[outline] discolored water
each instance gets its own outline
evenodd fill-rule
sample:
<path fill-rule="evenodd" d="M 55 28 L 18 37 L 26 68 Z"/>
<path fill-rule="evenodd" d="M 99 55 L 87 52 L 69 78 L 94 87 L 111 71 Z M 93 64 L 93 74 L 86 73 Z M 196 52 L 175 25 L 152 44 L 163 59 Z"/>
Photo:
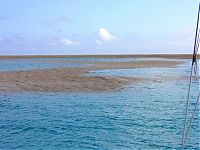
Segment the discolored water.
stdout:
<path fill-rule="evenodd" d="M 183 130 L 183 123 L 185 103 L 187 92 L 188 81 L 182 80 L 175 80 L 164 82 L 156 82 L 142 83 L 125 87 L 121 91 L 100 93 L 0 93 L 0 149 L 4 150 L 17 149 L 24 149 L 28 150 L 37 149 L 67 149 L 71 150 L 78 149 L 99 149 L 101 150 L 114 149 L 179 149 Z M 186 148 L 190 150 L 196 150 L 200 148 L 199 109 L 190 131 Z M 190 113 L 195 103 L 195 97 L 198 93 L 199 82 L 197 80 L 192 87 L 192 99 L 190 103 Z M 170 70 L 171 74 L 188 74 L 189 65 L 185 64 L 176 69 Z M 156 68 L 143 70 L 142 74 L 148 75 L 155 72 Z M 134 76 L 134 71 L 128 73 Z"/>
<path fill-rule="evenodd" d="M 190 73 L 190 69 L 189 67 L 191 63 L 191 60 L 184 60 L 184 63 L 178 66 L 179 67 L 165 68 L 160 67 L 158 68 L 143 68 L 125 69 L 114 69 L 100 70 L 90 71 L 89 76 L 99 76 L 103 75 L 110 76 L 121 76 L 119 77 L 126 76 L 133 76 L 140 77 L 159 76 L 163 75 L 170 76 L 178 76 L 189 75 Z"/>

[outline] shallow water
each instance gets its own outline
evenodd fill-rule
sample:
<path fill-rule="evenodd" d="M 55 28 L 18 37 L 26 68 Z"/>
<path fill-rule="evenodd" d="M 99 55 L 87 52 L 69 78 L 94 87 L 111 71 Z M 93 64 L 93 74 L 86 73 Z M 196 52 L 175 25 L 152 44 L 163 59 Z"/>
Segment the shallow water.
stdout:
<path fill-rule="evenodd" d="M 90 71 L 89 76 L 100 76 L 104 75 L 109 76 L 116 76 L 120 77 L 127 76 L 142 77 L 146 77 L 144 78 L 151 76 L 158 76 L 162 75 L 173 76 L 188 75 L 190 72 L 190 68 L 187 66 L 190 66 L 191 62 L 190 60 L 181 60 L 184 61 L 184 64 L 178 65 L 178 67 L 167 68 L 163 67 L 155 68 L 144 68 L 126 69 L 112 69 L 102 70 Z"/>
<path fill-rule="evenodd" d="M 0 93 L 0 149 L 4 150 L 17 149 L 72 149 L 70 150 L 79 149 L 130 149 L 180 149 L 181 140 L 183 129 L 184 110 L 187 91 L 188 81 L 182 80 L 175 81 L 142 83 L 125 87 L 120 91 L 104 93 Z M 190 131 L 186 149 L 200 149 L 200 128 L 199 109 Z M 195 97 L 199 89 L 199 83 L 197 80 L 192 87 L 192 99 L 190 102 L 190 113 L 195 103 Z M 188 70 L 190 66 L 186 65 L 182 65 L 176 70 L 172 68 L 171 74 L 188 74 Z M 151 69 L 147 69 L 147 75 L 155 72 L 155 68 Z"/>
<path fill-rule="evenodd" d="M 53 60 L 51 59 L 45 59 L 42 61 L 41 61 L 42 59 L 19 59 L 17 60 L 0 60 L 0 72 L 7 71 L 12 71 L 27 70 L 44 69 L 52 68 L 56 68 L 73 67 L 81 67 L 85 66 L 83 64 L 75 63 L 62 63 L 46 62 L 49 60 Z"/>
<path fill-rule="evenodd" d="M 126 62 L 135 61 L 154 60 L 174 60 L 172 59 L 153 58 L 34 58 L 30 59 L 8 59 L 4 59 L 0 60 L 0 72 L 7 71 L 11 71 L 30 70 L 40 69 L 59 68 L 63 68 L 68 67 L 66 68 L 77 67 L 88 67 L 88 65 L 80 63 L 79 62 Z M 75 63 L 71 62 L 70 61 L 79 61 Z M 64 61 L 68 61 L 67 63 Z"/>

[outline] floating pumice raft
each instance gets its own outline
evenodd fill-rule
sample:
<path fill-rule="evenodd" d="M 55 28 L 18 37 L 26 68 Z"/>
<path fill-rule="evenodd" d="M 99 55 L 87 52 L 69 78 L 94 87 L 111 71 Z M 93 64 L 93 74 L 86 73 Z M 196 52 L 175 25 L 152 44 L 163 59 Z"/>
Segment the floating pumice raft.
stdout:
<path fill-rule="evenodd" d="M 62 68 L 44 69 L 30 70 L 18 71 L 0 72 L 0 91 L 3 92 L 102 92 L 119 90 L 125 86 L 131 84 L 143 82 L 148 82 L 144 77 L 123 77 L 101 76 L 86 76 L 90 71 L 110 69 L 129 69 L 140 68 L 163 67 L 175 67 L 185 62 L 180 61 L 176 61 L 154 60 L 146 60 L 142 61 L 118 62 L 82 62 L 90 65 L 88 67 L 74 68 Z M 64 60 L 66 61 L 62 63 L 67 63 L 68 60 Z M 76 61 L 80 63 L 82 61 Z"/>

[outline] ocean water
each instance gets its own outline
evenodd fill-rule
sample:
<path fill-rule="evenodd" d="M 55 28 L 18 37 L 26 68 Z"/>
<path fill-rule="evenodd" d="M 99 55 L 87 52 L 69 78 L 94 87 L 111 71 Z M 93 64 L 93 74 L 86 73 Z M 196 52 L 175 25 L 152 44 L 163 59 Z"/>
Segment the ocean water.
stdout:
<path fill-rule="evenodd" d="M 87 67 L 90 65 L 83 64 L 78 62 L 122 62 L 137 61 L 146 60 L 147 59 L 140 58 L 33 58 L 31 59 L 16 59 L 10 60 L 4 59 L 0 60 L 0 72 L 7 71 L 17 71 L 28 70 L 43 69 L 60 68 L 83 67 Z M 75 63 L 71 62 L 67 63 L 63 61 L 79 61 Z M 154 60 L 153 58 L 147 58 L 148 61 L 149 60 Z M 155 60 L 161 60 L 159 58 L 155 58 Z"/>
<path fill-rule="evenodd" d="M 66 68 L 73 67 L 85 67 L 85 65 L 84 64 L 76 63 L 61 63 L 63 62 L 58 63 L 52 62 L 48 62 L 48 60 L 55 60 L 53 59 L 18 59 L 14 60 L 0 60 L 0 72 L 7 71 L 16 71 L 27 70 L 44 69 L 57 68 L 61 68 L 68 67 Z"/>
<path fill-rule="evenodd" d="M 171 59 L 152 58 L 33 58 L 31 59 L 16 59 L 10 60 L 4 59 L 0 60 L 0 72 L 7 71 L 16 71 L 27 70 L 44 69 L 59 68 L 63 68 L 68 67 L 66 68 L 75 67 L 87 67 L 90 65 L 83 64 L 78 62 L 127 62 L 134 61 L 153 60 L 169 60 Z M 72 61 L 67 63 L 63 61 Z M 74 61 L 79 61 L 75 63 L 72 62 Z"/>
<path fill-rule="evenodd" d="M 178 76 L 183 75 L 181 76 L 186 76 L 190 74 L 190 67 L 188 66 L 191 66 L 191 60 L 190 60 L 184 59 L 186 60 L 181 60 L 185 63 L 178 65 L 178 67 L 165 68 L 163 67 L 155 68 L 157 67 L 149 68 L 143 68 L 125 69 L 110 69 L 102 70 L 90 71 L 89 76 L 100 76 L 102 75 L 111 76 L 124 77 L 122 76 L 131 77 L 131 76 L 138 77 L 144 77 L 161 76 Z M 153 60 L 153 58 L 150 59 Z M 159 59 L 162 60 L 164 59 Z M 165 58 L 164 60 L 166 60 Z M 168 60 L 170 60 L 169 58 Z M 172 59 L 171 61 L 173 61 Z"/>
<path fill-rule="evenodd" d="M 163 82 L 155 82 L 141 83 L 129 85 L 123 88 L 119 91 L 96 93 L 0 93 L 0 150 L 6 150 L 17 149 L 21 150 L 44 149 L 52 150 L 56 149 L 79 150 L 89 149 L 90 150 L 96 149 L 103 150 L 118 149 L 127 150 L 131 149 L 137 150 L 141 149 L 154 150 L 180 149 L 181 140 L 183 131 L 183 124 L 185 108 L 185 104 L 188 86 L 188 80 L 171 80 Z M 192 150 L 196 150 L 200 149 L 200 114 L 198 109 L 189 134 L 186 149 Z M 186 63 L 175 69 L 171 68 L 168 75 L 180 74 L 189 75 L 189 71 L 190 65 L 187 60 Z M 193 82 L 189 113 L 190 115 L 195 103 L 196 97 L 199 91 L 199 80 Z M 129 74 L 132 76 L 137 75 L 138 71 L 128 70 L 123 74 L 123 70 L 110 70 L 108 72 L 101 72 L 101 74 L 113 75 L 118 76 L 119 74 L 126 76 Z M 163 68 L 143 68 L 140 73 L 146 76 L 152 73 L 159 76 L 159 71 L 163 71 L 166 75 L 168 71 Z"/>

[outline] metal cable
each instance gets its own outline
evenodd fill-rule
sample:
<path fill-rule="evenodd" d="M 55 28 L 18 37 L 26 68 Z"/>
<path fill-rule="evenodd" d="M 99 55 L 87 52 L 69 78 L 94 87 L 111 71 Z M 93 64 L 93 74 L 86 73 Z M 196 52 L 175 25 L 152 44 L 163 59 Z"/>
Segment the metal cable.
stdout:
<path fill-rule="evenodd" d="M 182 137 L 182 141 L 181 148 L 184 149 L 184 144 L 183 144 L 185 140 L 184 141 L 185 137 L 186 123 L 188 111 L 188 109 L 189 101 L 190 93 L 191 89 L 190 91 L 191 87 L 192 77 L 193 69 L 193 65 L 192 63 L 190 74 L 189 87 L 187 96 L 186 107 L 185 112 L 184 125 L 184 129 Z"/>
<path fill-rule="evenodd" d="M 197 21 L 196 32 L 195 36 L 194 49 L 192 62 L 190 76 L 188 92 L 187 97 L 185 113 L 184 124 L 184 129 L 182 137 L 181 149 L 184 149 L 184 147 L 186 143 L 190 128 L 191 128 L 192 121 L 194 117 L 199 101 L 199 99 L 200 93 L 198 96 L 197 101 L 195 105 L 195 108 L 192 114 L 192 117 L 189 123 L 189 125 L 186 131 L 187 119 L 187 118 L 189 103 L 191 88 L 193 72 L 193 67 L 194 69 L 194 73 L 196 74 L 198 69 L 197 64 L 197 55 L 199 48 L 199 23 L 200 7 L 200 2 L 199 4 L 198 14 Z"/>
<path fill-rule="evenodd" d="M 190 128 L 191 128 L 192 122 L 194 118 L 197 108 L 199 101 L 200 93 L 199 93 L 195 106 L 194 110 L 193 111 L 192 116 L 190 120 L 189 125 L 187 129 L 187 131 L 185 135 L 185 138 L 183 142 L 183 149 L 186 143 L 189 132 Z"/>

